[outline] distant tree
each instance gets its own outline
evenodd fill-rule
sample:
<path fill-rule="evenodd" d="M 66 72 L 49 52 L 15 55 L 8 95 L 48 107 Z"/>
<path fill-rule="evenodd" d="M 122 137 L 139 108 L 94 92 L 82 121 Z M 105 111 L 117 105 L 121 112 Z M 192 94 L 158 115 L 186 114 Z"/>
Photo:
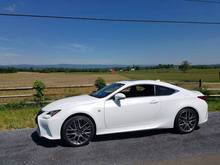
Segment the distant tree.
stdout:
<path fill-rule="evenodd" d="M 186 60 L 184 61 L 183 61 L 179 67 L 180 70 L 184 72 L 188 71 L 191 67 L 191 64 Z"/>
<path fill-rule="evenodd" d="M 156 68 L 161 69 L 167 69 L 174 68 L 174 65 L 172 64 L 158 64 L 160 65 L 156 66 Z"/>
<path fill-rule="evenodd" d="M 129 66 L 128 65 L 125 69 L 125 71 L 130 71 L 131 67 Z"/>
<path fill-rule="evenodd" d="M 97 89 L 98 90 L 106 86 L 105 80 L 103 78 L 99 77 L 98 77 L 95 82 L 95 86 Z"/>
<path fill-rule="evenodd" d="M 134 67 L 135 70 L 140 70 L 142 68 L 140 66 L 136 65 Z"/>
<path fill-rule="evenodd" d="M 0 68 L 0 73 L 15 73 L 19 70 L 13 67 L 8 67 L 6 68 Z"/>
<path fill-rule="evenodd" d="M 33 85 L 33 89 L 35 89 L 35 93 L 34 97 L 35 97 L 34 99 L 37 104 L 41 106 L 43 105 L 45 98 L 44 91 L 46 87 L 44 83 L 38 80 L 36 80 Z"/>

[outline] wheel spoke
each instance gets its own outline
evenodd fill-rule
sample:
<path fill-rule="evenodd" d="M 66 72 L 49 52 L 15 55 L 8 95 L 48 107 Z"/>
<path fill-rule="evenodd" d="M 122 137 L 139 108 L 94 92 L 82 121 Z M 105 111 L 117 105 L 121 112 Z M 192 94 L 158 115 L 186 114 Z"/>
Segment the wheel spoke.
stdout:
<path fill-rule="evenodd" d="M 86 141 L 87 140 L 89 136 L 84 136 L 84 134 L 82 134 L 81 137 L 83 140 L 84 141 Z"/>
<path fill-rule="evenodd" d="M 194 124 L 190 123 L 189 122 L 189 127 L 192 128 L 193 128 Z"/>
<path fill-rule="evenodd" d="M 187 110 L 187 122 L 189 120 L 190 116 L 190 110 Z"/>
<path fill-rule="evenodd" d="M 190 130 L 190 128 L 188 124 L 186 124 L 186 128 L 185 129 L 186 131 Z"/>
<path fill-rule="evenodd" d="M 80 143 L 80 135 L 78 135 L 77 138 L 77 140 L 76 140 L 79 145 Z"/>
<path fill-rule="evenodd" d="M 182 128 L 183 130 L 187 130 L 187 125 L 185 123 Z"/>
<path fill-rule="evenodd" d="M 180 116 L 179 120 L 185 121 L 188 120 L 184 117 Z"/>
<path fill-rule="evenodd" d="M 88 138 L 89 137 L 91 133 L 89 132 L 86 132 L 82 133 L 82 136 L 86 136 Z"/>
<path fill-rule="evenodd" d="M 66 135 L 77 135 L 77 133 L 75 132 L 70 132 Z"/>
<path fill-rule="evenodd" d="M 87 127 L 90 126 L 88 122 L 87 122 L 80 128 L 83 130 Z"/>
<path fill-rule="evenodd" d="M 197 119 L 192 119 L 188 121 L 190 122 L 188 123 L 196 122 Z"/>
<path fill-rule="evenodd" d="M 188 120 L 190 121 L 198 119 L 195 117 L 193 117 Z"/>
<path fill-rule="evenodd" d="M 80 122 L 81 121 L 78 120 L 74 121 L 77 129 L 80 129 L 81 128 L 80 123 Z"/>
<path fill-rule="evenodd" d="M 83 127 L 85 128 L 81 130 L 84 132 L 89 130 L 90 131 L 91 126 L 90 125 L 86 127 Z"/>
<path fill-rule="evenodd" d="M 72 127 L 72 125 L 69 125 L 67 128 L 68 131 L 76 131 L 77 129 Z"/>

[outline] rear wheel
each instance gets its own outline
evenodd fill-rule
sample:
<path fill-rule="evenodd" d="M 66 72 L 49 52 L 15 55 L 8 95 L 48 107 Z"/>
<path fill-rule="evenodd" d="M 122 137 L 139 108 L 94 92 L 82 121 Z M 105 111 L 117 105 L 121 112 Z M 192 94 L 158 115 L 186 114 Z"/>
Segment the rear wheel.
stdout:
<path fill-rule="evenodd" d="M 177 115 L 175 121 L 175 129 L 180 133 L 189 133 L 193 131 L 197 126 L 198 125 L 198 121 L 199 119 L 196 111 L 190 108 L 185 108 L 181 110 L 180 111 Z"/>
<path fill-rule="evenodd" d="M 93 137 L 95 132 L 95 128 L 93 122 L 88 117 L 84 116 L 74 116 L 70 118 L 69 118 L 63 125 L 61 134 L 62 138 L 68 145 L 73 146 L 81 146 L 89 143 L 89 142 Z"/>

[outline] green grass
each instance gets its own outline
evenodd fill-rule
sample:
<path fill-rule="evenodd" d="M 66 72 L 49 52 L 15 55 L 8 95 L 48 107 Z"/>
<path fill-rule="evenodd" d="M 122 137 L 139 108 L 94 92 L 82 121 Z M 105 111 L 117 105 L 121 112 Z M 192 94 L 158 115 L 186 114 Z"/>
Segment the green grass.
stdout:
<path fill-rule="evenodd" d="M 220 98 L 214 98 L 216 99 L 212 99 L 208 100 L 208 105 L 209 111 L 220 111 Z"/>
<path fill-rule="evenodd" d="M 18 129 L 21 128 L 32 128 L 36 126 L 34 120 L 36 115 L 39 110 L 39 108 L 35 107 L 36 108 L 32 107 L 27 108 L 26 106 L 26 108 L 15 110 L 14 109 L 2 110 L 0 112 L 0 130 Z"/>
<path fill-rule="evenodd" d="M 197 81 L 200 79 L 207 82 L 219 82 L 219 75 L 220 69 L 192 69 L 184 73 L 181 71 L 174 69 L 149 69 L 147 70 L 131 71 L 123 72 L 119 73 L 129 79 L 149 79 L 153 80 L 157 79 L 169 81 Z"/>

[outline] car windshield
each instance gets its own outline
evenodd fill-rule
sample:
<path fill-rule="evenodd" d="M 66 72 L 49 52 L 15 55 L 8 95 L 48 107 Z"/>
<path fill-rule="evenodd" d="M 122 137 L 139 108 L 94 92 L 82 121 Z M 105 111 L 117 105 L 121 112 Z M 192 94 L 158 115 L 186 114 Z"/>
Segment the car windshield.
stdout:
<path fill-rule="evenodd" d="M 125 84 L 118 83 L 115 83 L 111 84 L 107 86 L 106 86 L 103 88 L 90 94 L 90 96 L 92 96 L 98 98 L 103 98 L 107 96 L 123 86 Z"/>

